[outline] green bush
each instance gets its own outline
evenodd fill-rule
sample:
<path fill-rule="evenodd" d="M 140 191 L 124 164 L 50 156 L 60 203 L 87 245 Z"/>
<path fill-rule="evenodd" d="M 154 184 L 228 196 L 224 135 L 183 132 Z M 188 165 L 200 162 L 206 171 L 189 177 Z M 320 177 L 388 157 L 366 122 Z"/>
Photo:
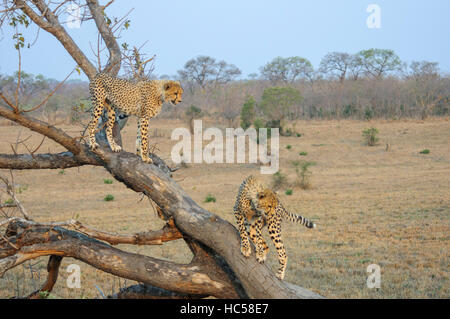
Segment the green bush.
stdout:
<path fill-rule="evenodd" d="M 366 108 L 364 112 L 364 119 L 368 121 L 374 117 L 374 111 L 370 108 Z"/>
<path fill-rule="evenodd" d="M 429 154 L 430 152 L 430 150 L 429 149 L 425 149 L 421 151 L 420 150 L 420 154 Z"/>
<path fill-rule="evenodd" d="M 285 192 L 286 195 L 292 195 L 293 194 L 293 190 L 291 189 L 287 189 Z"/>
<path fill-rule="evenodd" d="M 272 186 L 275 190 L 279 189 L 287 184 L 287 177 L 279 171 L 272 175 Z"/>
<path fill-rule="evenodd" d="M 257 105 L 264 115 L 269 121 L 268 127 L 280 127 L 280 135 L 284 135 L 283 128 L 284 120 L 289 117 L 293 107 L 298 106 L 303 100 L 301 93 L 298 89 L 291 87 L 269 87 L 264 90 L 261 101 L 262 102 Z"/>
<path fill-rule="evenodd" d="M 300 154 L 298 155 L 302 156 L 306 156 L 308 153 L 306 151 L 302 151 L 298 153 Z"/>
<path fill-rule="evenodd" d="M 291 145 L 287 145 L 286 148 L 287 149 L 289 150 L 293 147 Z"/>
<path fill-rule="evenodd" d="M 113 182 L 113 180 L 109 179 L 105 179 L 103 180 L 105 184 L 112 184 Z"/>
<path fill-rule="evenodd" d="M 209 194 L 208 194 L 205 200 L 206 203 L 212 202 L 216 202 L 216 199 L 213 195 Z"/>
<path fill-rule="evenodd" d="M 257 141 L 258 145 L 260 143 L 259 138 L 259 130 L 262 128 L 267 128 L 267 127 L 264 123 L 263 119 L 259 118 L 256 118 L 253 122 L 253 124 L 257 132 Z M 269 129 L 267 129 L 267 139 L 270 139 L 271 137 L 271 130 Z"/>
<path fill-rule="evenodd" d="M 313 172 L 309 171 L 309 167 L 315 165 L 315 162 L 309 161 L 295 161 L 291 163 L 294 165 L 297 177 L 295 184 L 295 186 L 297 186 L 303 189 L 309 189 L 311 186 L 311 177 L 312 173 Z"/>
<path fill-rule="evenodd" d="M 114 196 L 110 194 L 109 194 L 105 196 L 104 201 L 113 201 L 114 200 Z"/>
<path fill-rule="evenodd" d="M 377 128 L 372 127 L 367 129 L 362 132 L 363 137 L 366 144 L 366 145 L 371 146 L 375 146 L 379 139 L 377 136 L 377 135 L 379 132 Z"/>
<path fill-rule="evenodd" d="M 249 96 L 243 105 L 240 115 L 241 123 L 241 127 L 245 130 L 251 126 L 254 120 L 255 116 L 255 112 L 256 102 L 252 96 Z"/>
<path fill-rule="evenodd" d="M 347 104 L 346 106 L 345 104 L 342 110 L 342 113 L 343 117 L 348 118 L 354 116 L 356 113 L 357 115 L 358 110 L 354 104 Z"/>

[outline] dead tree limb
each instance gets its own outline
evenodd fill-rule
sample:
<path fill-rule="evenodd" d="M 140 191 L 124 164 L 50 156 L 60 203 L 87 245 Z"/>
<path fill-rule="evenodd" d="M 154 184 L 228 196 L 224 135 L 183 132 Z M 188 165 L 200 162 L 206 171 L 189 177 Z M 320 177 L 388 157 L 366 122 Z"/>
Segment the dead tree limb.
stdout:
<path fill-rule="evenodd" d="M 125 236 L 119 236 L 80 227 L 79 231 L 64 229 L 69 224 L 49 225 L 12 218 L 0 222 L 0 226 L 8 224 L 5 234 L 0 241 L 0 274 L 29 260 L 43 256 L 73 257 L 101 270 L 121 277 L 143 282 L 149 286 L 170 291 L 175 295 L 204 296 L 214 296 L 220 298 L 320 298 L 321 296 L 309 290 L 278 280 L 268 266 L 257 262 L 254 253 L 247 259 L 240 252 L 240 239 L 236 228 L 228 222 L 199 206 L 170 176 L 171 169 L 161 160 L 151 165 L 142 162 L 138 156 L 126 152 L 112 153 L 106 144 L 94 152 L 78 138 L 74 138 L 62 130 L 30 116 L 16 112 L 14 108 L 0 105 L 0 116 L 15 122 L 54 141 L 65 148 L 67 152 L 56 154 L 30 154 L 31 158 L 23 154 L 0 154 L 0 168 L 21 169 L 72 167 L 84 165 L 103 166 L 117 179 L 136 192 L 142 193 L 155 203 L 166 220 L 173 219 L 174 225 L 195 255 L 190 264 L 181 264 L 123 251 L 95 238 L 85 235 L 81 231 L 113 243 L 136 240 Z M 58 4 L 41 0 L 13 0 L 14 7 L 4 9 L 9 13 L 14 10 L 22 11 L 39 27 L 53 35 L 63 45 L 90 80 L 97 74 L 96 69 L 61 25 L 57 18 Z M 86 0 L 92 17 L 110 53 L 106 71 L 115 76 L 120 68 L 120 51 L 110 26 L 105 23 L 103 9 L 96 0 Z M 49 273 L 48 286 L 56 279 L 56 261 L 52 261 Z M 116 137 L 120 140 L 120 125 L 116 125 Z M 51 11 L 50 4 L 57 7 Z"/>
<path fill-rule="evenodd" d="M 211 259 L 206 255 L 195 255 L 190 264 L 179 264 L 133 253 L 123 251 L 78 232 L 71 231 L 61 227 L 50 227 L 24 221 L 15 221 L 9 228 L 9 234 L 17 233 L 7 239 L 20 249 L 12 251 L 9 243 L 0 241 L 0 247 L 9 246 L 5 249 L 0 249 L 0 276 L 8 270 L 17 266 L 28 260 L 43 256 L 73 257 L 101 270 L 121 277 L 142 282 L 171 291 L 184 294 L 215 296 L 219 298 L 238 298 L 239 296 L 224 271 L 210 260 L 205 263 L 204 258 Z"/>
<path fill-rule="evenodd" d="M 38 290 L 30 294 L 27 298 L 28 299 L 41 299 L 41 293 L 47 293 L 51 292 L 57 280 L 59 272 L 60 265 L 62 260 L 62 256 L 51 255 L 49 258 L 47 266 L 47 270 L 48 274 L 47 279 L 43 286 Z"/>

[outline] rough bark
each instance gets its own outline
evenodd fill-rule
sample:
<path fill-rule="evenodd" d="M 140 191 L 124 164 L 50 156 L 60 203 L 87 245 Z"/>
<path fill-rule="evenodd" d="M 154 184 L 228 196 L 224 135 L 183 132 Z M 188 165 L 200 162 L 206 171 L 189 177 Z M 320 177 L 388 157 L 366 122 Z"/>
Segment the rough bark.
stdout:
<path fill-rule="evenodd" d="M 48 262 L 47 267 L 48 276 L 46 281 L 42 287 L 38 290 L 30 294 L 27 298 L 28 299 L 41 299 L 41 293 L 50 292 L 51 292 L 57 280 L 59 272 L 59 268 L 63 257 L 59 256 L 51 255 Z"/>
<path fill-rule="evenodd" d="M 18 154 L 12 155 L 0 154 L 0 168 L 21 169 L 64 168 L 85 165 L 103 166 L 118 180 L 134 191 L 142 193 L 157 204 L 160 214 L 167 220 L 173 219 L 174 225 L 195 255 L 190 264 L 183 265 L 123 251 L 95 238 L 115 243 L 124 242 L 142 244 L 142 236 L 127 236 L 107 233 L 78 226 L 78 231 L 68 230 L 63 227 L 75 227 L 70 223 L 55 225 L 46 225 L 24 220 L 13 219 L 0 222 L 0 226 L 9 223 L 5 235 L 0 237 L 0 274 L 28 260 L 44 256 L 51 256 L 49 264 L 49 277 L 44 287 L 52 287 L 57 277 L 57 257 L 73 257 L 104 271 L 122 277 L 146 283 L 152 292 L 143 295 L 169 295 L 173 297 L 188 296 L 215 296 L 221 298 L 320 298 L 321 296 L 303 288 L 278 280 L 268 266 L 257 262 L 254 254 L 246 259 L 240 252 L 240 239 L 236 228 L 231 224 L 199 206 L 188 195 L 170 176 L 172 169 L 153 154 L 154 165 L 145 164 L 138 156 L 126 152 L 112 153 L 106 144 L 93 152 L 79 139 L 73 138 L 62 130 L 20 112 L 20 107 L 10 109 L 0 105 L 0 115 L 51 139 L 65 148 L 67 152 L 56 154 Z M 32 0 L 34 7 L 30 7 L 27 1 L 15 0 L 16 9 L 21 10 L 39 27 L 53 35 L 63 45 L 90 80 L 98 73 L 96 69 L 60 24 L 57 17 L 43 0 Z M 110 53 L 106 71 L 114 75 L 120 70 L 120 51 L 115 38 L 105 21 L 103 14 L 104 7 L 100 6 L 96 0 L 85 0 L 98 29 Z M 120 140 L 120 125 L 115 124 L 115 136 Z"/>
<path fill-rule="evenodd" d="M 19 265 L 28 260 L 43 256 L 73 257 L 101 270 L 121 277 L 141 282 L 167 290 L 182 294 L 214 296 L 220 298 L 239 298 L 232 282 L 228 279 L 228 275 L 216 264 L 208 254 L 196 254 L 190 264 L 181 264 L 123 251 L 78 232 L 68 230 L 61 227 L 50 227 L 24 221 L 17 221 L 9 227 L 9 234 L 17 233 L 6 240 L 0 241 L 0 275 L 10 269 Z M 51 279 L 47 289 L 52 285 L 53 279 Z"/>
<path fill-rule="evenodd" d="M 235 227 L 226 221 L 204 209 L 194 202 L 184 190 L 166 173 L 154 165 L 143 163 L 137 155 L 126 152 L 114 153 L 105 148 L 100 148 L 94 153 L 90 151 L 88 147 L 77 142 L 72 143 L 73 139 L 64 138 L 54 135 L 58 133 L 65 137 L 65 132 L 55 131 L 55 128 L 48 127 L 39 122 L 35 123 L 29 116 L 26 121 L 19 120 L 7 112 L 2 113 L 47 136 L 53 136 L 54 140 L 61 141 L 77 148 L 75 158 L 90 164 L 94 162 L 98 165 L 104 166 L 114 177 L 136 192 L 142 192 L 156 203 L 168 218 L 173 218 L 178 229 L 184 234 L 197 240 L 222 257 L 230 267 L 242 284 L 247 295 L 253 298 L 317 298 L 321 296 L 302 288 L 294 289 L 282 281 L 278 280 L 266 265 L 258 263 L 253 255 L 248 259 L 240 254 L 240 240 L 239 235 Z"/>

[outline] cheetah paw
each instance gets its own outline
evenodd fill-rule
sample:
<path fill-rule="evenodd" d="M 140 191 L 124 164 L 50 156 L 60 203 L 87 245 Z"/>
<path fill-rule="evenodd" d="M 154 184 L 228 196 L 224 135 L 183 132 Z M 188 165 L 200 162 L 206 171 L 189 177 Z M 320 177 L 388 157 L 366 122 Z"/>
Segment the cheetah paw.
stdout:
<path fill-rule="evenodd" d="M 257 254 L 256 258 L 259 263 L 264 263 L 266 259 L 267 255 L 261 254 Z"/>
<path fill-rule="evenodd" d="M 152 164 L 153 162 L 151 158 L 147 157 L 148 158 L 142 158 L 142 159 L 145 163 Z"/>
<path fill-rule="evenodd" d="M 113 152 L 119 152 L 123 149 L 118 145 L 111 145 L 111 148 Z"/>
<path fill-rule="evenodd" d="M 281 280 L 283 280 L 285 275 L 284 272 L 278 272 L 276 275 L 277 278 Z"/>
<path fill-rule="evenodd" d="M 90 146 L 91 150 L 95 150 L 100 147 L 98 143 L 94 142 L 95 143 L 91 143 Z"/>
<path fill-rule="evenodd" d="M 245 257 L 249 257 L 251 254 L 251 250 L 249 246 L 246 247 L 242 246 L 241 247 L 241 252 Z"/>

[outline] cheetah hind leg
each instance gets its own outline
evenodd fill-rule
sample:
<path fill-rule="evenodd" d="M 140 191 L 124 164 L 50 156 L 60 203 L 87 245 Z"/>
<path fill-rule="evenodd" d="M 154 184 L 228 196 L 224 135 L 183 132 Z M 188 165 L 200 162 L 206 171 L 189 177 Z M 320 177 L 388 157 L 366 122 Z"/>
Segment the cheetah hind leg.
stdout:
<path fill-rule="evenodd" d="M 276 277 L 283 281 L 284 278 L 288 259 L 286 253 L 285 248 L 281 236 L 281 225 L 280 220 L 274 221 L 273 220 L 269 222 L 269 234 L 273 242 L 277 252 L 278 256 L 279 265 L 279 269 L 276 275 Z"/>
<path fill-rule="evenodd" d="M 121 146 L 117 145 L 113 137 L 113 128 L 116 118 L 115 112 L 113 108 L 107 103 L 104 104 L 107 106 L 107 114 L 108 118 L 106 127 L 105 131 L 106 133 L 107 139 L 113 152 L 119 152 L 122 150 Z"/>
<path fill-rule="evenodd" d="M 264 224 L 264 222 L 262 218 L 258 218 L 255 223 L 250 226 L 250 237 L 254 243 L 256 247 L 256 258 L 259 263 L 264 263 L 266 259 L 268 251 L 268 247 L 264 240 L 262 236 L 262 228 Z"/>

